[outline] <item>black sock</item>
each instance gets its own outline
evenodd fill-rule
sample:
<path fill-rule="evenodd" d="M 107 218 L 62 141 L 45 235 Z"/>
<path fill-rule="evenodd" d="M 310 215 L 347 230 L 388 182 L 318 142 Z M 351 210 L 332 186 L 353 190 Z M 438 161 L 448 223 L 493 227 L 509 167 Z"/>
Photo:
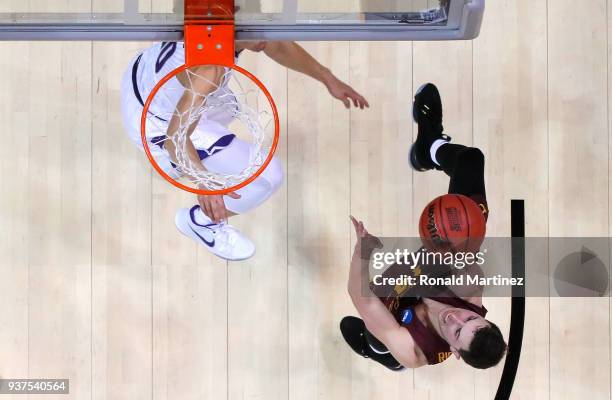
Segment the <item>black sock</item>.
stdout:
<path fill-rule="evenodd" d="M 484 176 L 484 156 L 480 149 L 449 143 L 440 146 L 435 155 L 438 162 L 444 171 L 450 178 L 449 193 L 461 194 L 466 196 L 481 195 L 486 196 Z"/>

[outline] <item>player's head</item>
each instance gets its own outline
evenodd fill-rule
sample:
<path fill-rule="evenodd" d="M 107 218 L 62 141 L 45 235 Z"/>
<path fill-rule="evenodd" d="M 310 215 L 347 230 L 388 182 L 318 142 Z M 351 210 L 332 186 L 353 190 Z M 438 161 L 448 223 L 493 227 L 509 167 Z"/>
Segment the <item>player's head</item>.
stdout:
<path fill-rule="evenodd" d="M 438 316 L 442 337 L 446 340 L 455 356 L 462 359 L 468 364 L 475 368 L 484 369 L 492 367 L 498 364 L 504 356 L 507 347 L 502 334 L 497 326 L 474 312 L 459 308 L 449 308 L 441 312 Z"/>

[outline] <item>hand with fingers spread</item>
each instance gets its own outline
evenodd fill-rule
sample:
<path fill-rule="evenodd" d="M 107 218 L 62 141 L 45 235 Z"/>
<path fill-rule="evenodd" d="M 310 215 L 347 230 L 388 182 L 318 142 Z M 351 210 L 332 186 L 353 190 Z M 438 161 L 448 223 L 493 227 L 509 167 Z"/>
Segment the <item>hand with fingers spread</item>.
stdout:
<path fill-rule="evenodd" d="M 362 109 L 369 108 L 369 104 L 367 100 L 350 86 L 333 76 L 331 80 L 328 82 L 326 84 L 328 90 L 333 97 L 342 101 L 347 109 L 350 108 L 351 102 L 353 103 L 354 107 Z"/>
<path fill-rule="evenodd" d="M 227 210 L 223 197 L 223 195 L 198 195 L 198 202 L 203 213 L 211 219 L 215 223 L 219 223 L 226 220 L 234 214 Z M 234 199 L 238 199 L 242 197 L 235 192 L 231 192 L 226 195 Z"/>
<path fill-rule="evenodd" d="M 357 238 L 357 242 L 355 248 L 355 252 L 359 252 L 361 254 L 361 258 L 365 259 L 369 259 L 373 250 L 378 249 L 384 247 L 380 239 L 370 234 L 364 226 L 363 222 L 358 220 L 352 216 L 349 216 L 353 224 Z"/>
<path fill-rule="evenodd" d="M 258 52 L 262 51 L 273 60 L 283 66 L 311 77 L 324 84 L 333 97 L 343 102 L 346 108 L 350 108 L 352 102 L 354 107 L 362 109 L 369 107 L 368 101 L 350 86 L 340 80 L 333 74 L 331 70 L 321 64 L 303 48 L 295 42 L 285 41 L 271 41 L 269 42 L 237 42 L 237 49 L 247 49 Z"/>

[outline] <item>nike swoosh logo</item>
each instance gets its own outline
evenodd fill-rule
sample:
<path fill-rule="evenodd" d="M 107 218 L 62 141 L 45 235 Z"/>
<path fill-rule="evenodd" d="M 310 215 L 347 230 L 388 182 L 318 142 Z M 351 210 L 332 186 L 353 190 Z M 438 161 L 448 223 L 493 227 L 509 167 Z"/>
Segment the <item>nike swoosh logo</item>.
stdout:
<path fill-rule="evenodd" d="M 214 247 L 215 243 L 215 241 L 214 239 L 210 242 L 205 239 L 205 238 L 200 235 L 190 226 L 189 226 L 192 232 L 200 238 L 204 243 L 210 247 Z"/>

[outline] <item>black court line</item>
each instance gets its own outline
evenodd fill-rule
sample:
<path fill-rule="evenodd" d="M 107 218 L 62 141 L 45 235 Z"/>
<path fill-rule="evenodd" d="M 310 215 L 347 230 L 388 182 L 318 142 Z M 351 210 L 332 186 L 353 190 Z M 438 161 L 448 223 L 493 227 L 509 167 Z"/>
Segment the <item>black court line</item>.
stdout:
<path fill-rule="evenodd" d="M 508 400 L 511 394 L 519 364 L 521 351 L 524 328 L 525 310 L 525 291 L 524 286 L 512 286 L 511 314 L 511 319 L 508 343 L 508 350 L 503 371 L 495 400 Z M 524 200 L 511 200 L 511 237 L 512 277 L 525 278 L 525 223 Z"/>

